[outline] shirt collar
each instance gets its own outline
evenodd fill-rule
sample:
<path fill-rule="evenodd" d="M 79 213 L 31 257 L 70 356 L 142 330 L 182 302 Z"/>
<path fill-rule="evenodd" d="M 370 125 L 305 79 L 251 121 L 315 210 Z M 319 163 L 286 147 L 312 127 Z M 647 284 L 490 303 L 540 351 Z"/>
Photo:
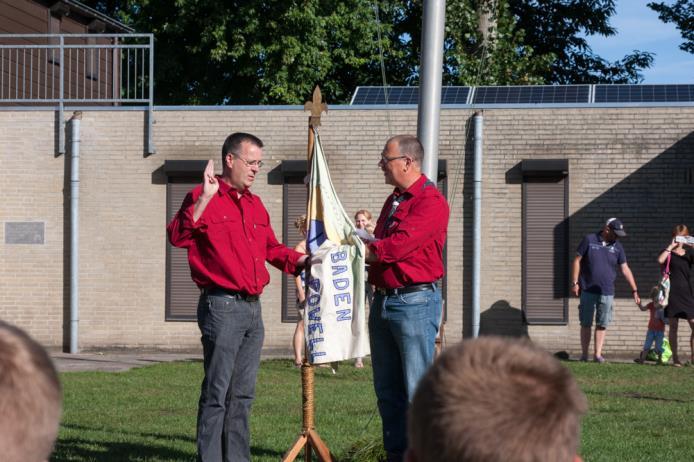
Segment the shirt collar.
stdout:
<path fill-rule="evenodd" d="M 218 194 L 221 196 L 225 195 L 229 195 L 234 198 L 239 197 L 235 194 L 231 194 L 234 192 L 238 192 L 238 190 L 224 181 L 221 175 L 216 175 L 217 181 L 218 179 L 219 187 Z M 248 188 L 243 188 L 245 189 L 241 192 L 241 196 L 246 196 L 251 194 Z"/>
<path fill-rule="evenodd" d="M 419 178 L 409 187 L 405 191 L 401 192 L 396 188 L 394 189 L 393 196 L 395 198 L 406 195 L 406 194 L 412 197 L 415 197 L 422 192 L 424 188 L 421 186 L 427 181 L 427 177 L 422 173 Z"/>

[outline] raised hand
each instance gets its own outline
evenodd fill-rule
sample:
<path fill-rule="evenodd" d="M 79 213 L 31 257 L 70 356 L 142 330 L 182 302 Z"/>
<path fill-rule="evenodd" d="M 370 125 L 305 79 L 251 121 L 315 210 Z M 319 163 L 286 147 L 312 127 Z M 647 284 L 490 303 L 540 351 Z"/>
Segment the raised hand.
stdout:
<path fill-rule="evenodd" d="M 207 164 L 203 176 L 203 192 L 198 198 L 194 205 L 193 214 L 193 221 L 196 223 L 201 216 L 211 199 L 212 199 L 219 189 L 219 183 L 214 174 L 214 162 L 210 159 Z"/>
<path fill-rule="evenodd" d="M 219 189 L 219 184 L 217 179 L 214 174 L 214 162 L 210 159 L 207 164 L 203 176 L 203 195 L 209 198 L 216 194 Z"/>

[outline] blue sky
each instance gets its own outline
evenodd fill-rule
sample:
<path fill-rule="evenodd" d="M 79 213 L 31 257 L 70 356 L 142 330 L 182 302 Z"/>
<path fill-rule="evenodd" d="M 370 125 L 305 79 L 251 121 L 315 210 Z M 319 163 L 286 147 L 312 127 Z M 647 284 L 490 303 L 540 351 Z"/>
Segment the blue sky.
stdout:
<path fill-rule="evenodd" d="M 686 53 L 678 48 L 682 40 L 680 33 L 673 24 L 666 24 L 659 20 L 657 13 L 646 6 L 651 0 L 616 0 L 616 13 L 610 20 L 611 25 L 617 29 L 617 35 L 607 38 L 599 36 L 588 37 L 588 42 L 594 52 L 605 59 L 612 60 L 620 59 L 633 50 L 646 51 L 655 53 L 654 61 L 651 67 L 643 72 L 644 79 L 642 83 L 651 84 L 674 83 L 694 83 L 694 54 Z"/>

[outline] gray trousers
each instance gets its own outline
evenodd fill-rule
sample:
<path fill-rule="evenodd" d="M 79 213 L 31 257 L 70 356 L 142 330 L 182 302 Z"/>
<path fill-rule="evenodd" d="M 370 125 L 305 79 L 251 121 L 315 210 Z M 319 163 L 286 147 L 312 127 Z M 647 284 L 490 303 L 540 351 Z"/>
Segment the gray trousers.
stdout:
<path fill-rule="evenodd" d="M 199 462 L 239 462 L 250 461 L 250 443 L 249 416 L 255 393 L 256 378 L 264 336 L 264 328 L 261 315 L 260 301 L 250 302 L 237 298 L 202 295 L 199 301 L 197 315 L 204 355 L 204 377 L 201 388 L 197 421 L 197 445 Z"/>

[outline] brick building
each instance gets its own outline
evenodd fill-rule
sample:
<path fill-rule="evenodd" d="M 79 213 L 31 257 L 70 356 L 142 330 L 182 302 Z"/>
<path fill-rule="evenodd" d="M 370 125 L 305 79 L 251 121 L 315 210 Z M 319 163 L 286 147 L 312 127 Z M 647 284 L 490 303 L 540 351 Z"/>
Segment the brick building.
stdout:
<path fill-rule="evenodd" d="M 483 110 L 482 257 L 481 334 L 527 335 L 551 350 L 579 351 L 577 300 L 568 298 L 568 263 L 582 235 L 599 229 L 607 217 L 621 217 L 629 235 L 623 242 L 643 298 L 658 278 L 657 252 L 668 240 L 671 226 L 678 223 L 694 224 L 689 205 L 694 198 L 694 106 L 690 103 L 652 103 L 648 104 L 444 105 L 441 112 L 440 156 L 442 173 L 440 183 L 451 205 L 446 268 L 447 341 L 457 341 L 470 331 L 471 307 L 473 144 L 467 128 L 474 111 Z M 146 123 L 142 108 L 107 108 L 84 110 L 81 123 L 80 208 L 79 335 L 81 349 L 117 347 L 199 348 L 199 332 L 185 303 L 171 304 L 185 292 L 186 276 L 173 270 L 164 227 L 206 159 L 219 159 L 221 143 L 231 131 L 249 131 L 264 140 L 266 165 L 252 189 L 264 199 L 279 239 L 294 245 L 296 237 L 290 233 L 297 208 L 292 197 L 306 152 L 307 114 L 299 107 L 155 107 L 154 155 L 147 155 Z M 0 189 L 4 196 L 0 210 L 0 318 L 19 324 L 47 346 L 65 346 L 69 319 L 69 155 L 56 156 L 56 116 L 49 108 L 0 109 Z M 333 106 L 323 118 L 321 136 L 337 191 L 348 213 L 365 207 L 377 214 L 389 191 L 376 164 L 386 138 L 396 133 L 416 133 L 417 109 L 412 106 L 353 106 Z M 283 295 L 282 273 L 270 268 L 272 279 L 262 298 L 266 333 L 265 348 L 289 353 L 293 328 L 291 295 Z M 619 278 L 614 322 L 606 341 L 607 355 L 639 351 L 648 319 L 633 304 L 628 288 Z"/>

